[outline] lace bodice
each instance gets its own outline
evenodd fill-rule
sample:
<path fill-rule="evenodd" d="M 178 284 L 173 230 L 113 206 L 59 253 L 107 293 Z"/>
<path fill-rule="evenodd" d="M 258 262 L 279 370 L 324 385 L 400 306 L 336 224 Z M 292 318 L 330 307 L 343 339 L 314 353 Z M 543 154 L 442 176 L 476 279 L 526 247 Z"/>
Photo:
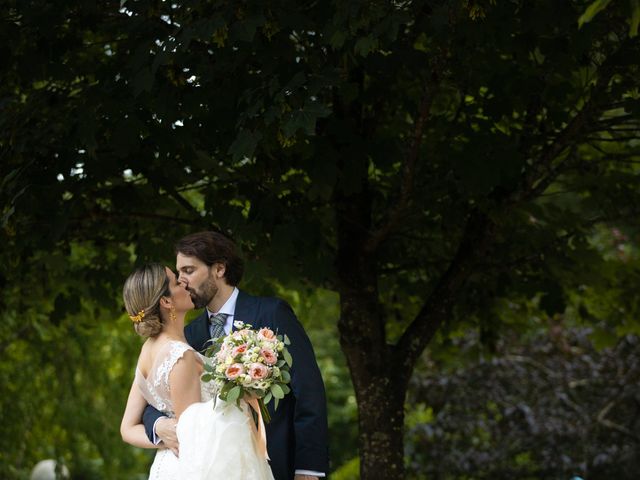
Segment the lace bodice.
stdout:
<path fill-rule="evenodd" d="M 194 351 L 203 363 L 211 360 L 198 353 L 190 346 L 186 343 L 173 340 L 168 342 L 160 349 L 154 361 L 154 363 L 147 377 L 144 377 L 139 368 L 136 368 L 135 380 L 147 402 L 153 407 L 171 417 L 175 416 L 173 405 L 171 399 L 171 393 L 169 381 L 169 376 L 171 371 L 176 364 L 184 355 L 188 351 Z M 216 393 L 214 387 L 210 384 L 201 383 L 201 401 L 209 401 Z"/>

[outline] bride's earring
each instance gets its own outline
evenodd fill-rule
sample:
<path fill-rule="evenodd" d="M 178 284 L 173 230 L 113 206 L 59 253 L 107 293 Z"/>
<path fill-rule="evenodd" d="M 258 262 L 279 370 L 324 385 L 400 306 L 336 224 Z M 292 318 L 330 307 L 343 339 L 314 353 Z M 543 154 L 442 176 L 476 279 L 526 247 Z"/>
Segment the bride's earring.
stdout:
<path fill-rule="evenodd" d="M 170 319 L 173 322 L 175 322 L 177 319 L 175 312 L 175 306 L 172 305 L 169 313 Z"/>

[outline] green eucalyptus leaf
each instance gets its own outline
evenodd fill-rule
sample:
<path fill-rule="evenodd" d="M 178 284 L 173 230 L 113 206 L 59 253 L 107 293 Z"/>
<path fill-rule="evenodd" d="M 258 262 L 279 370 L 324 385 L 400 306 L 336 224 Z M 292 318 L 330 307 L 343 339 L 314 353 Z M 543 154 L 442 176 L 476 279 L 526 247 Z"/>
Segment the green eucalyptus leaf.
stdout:
<path fill-rule="evenodd" d="M 293 359 L 291 355 L 287 349 L 285 348 L 282 352 L 282 354 L 288 366 L 291 367 L 293 366 Z"/>
<path fill-rule="evenodd" d="M 285 398 L 284 397 L 284 392 L 280 385 L 276 384 L 272 384 L 270 388 L 272 394 L 274 398 L 279 399 Z"/>
<path fill-rule="evenodd" d="M 232 388 L 228 392 L 226 397 L 226 401 L 230 403 L 236 402 L 239 398 L 242 390 L 241 391 L 241 386 L 237 385 Z"/>

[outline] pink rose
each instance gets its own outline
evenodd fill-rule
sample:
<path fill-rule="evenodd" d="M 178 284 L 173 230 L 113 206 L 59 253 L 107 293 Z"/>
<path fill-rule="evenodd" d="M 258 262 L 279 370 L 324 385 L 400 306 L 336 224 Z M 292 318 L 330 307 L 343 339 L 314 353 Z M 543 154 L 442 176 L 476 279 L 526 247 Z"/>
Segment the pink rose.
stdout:
<path fill-rule="evenodd" d="M 263 348 L 260 353 L 264 360 L 267 365 L 272 365 L 276 363 L 277 362 L 277 358 L 276 354 L 272 350 L 268 348 Z"/>
<path fill-rule="evenodd" d="M 226 378 L 230 380 L 234 380 L 235 379 L 240 375 L 244 373 L 244 369 L 242 365 L 238 363 L 234 363 L 228 367 L 227 368 L 225 372 Z"/>
<path fill-rule="evenodd" d="M 267 377 L 268 373 L 269 373 L 268 368 L 264 365 L 260 363 L 252 363 L 249 368 L 249 373 L 250 377 L 254 380 L 261 380 Z"/>
<path fill-rule="evenodd" d="M 235 357 L 241 354 L 245 353 L 248 347 L 247 344 L 243 344 L 233 348 L 232 352 L 232 356 Z"/>
<path fill-rule="evenodd" d="M 277 340 L 275 334 L 271 329 L 267 328 L 261 328 L 258 333 L 258 337 L 260 340 L 264 340 L 272 342 L 274 342 Z"/>

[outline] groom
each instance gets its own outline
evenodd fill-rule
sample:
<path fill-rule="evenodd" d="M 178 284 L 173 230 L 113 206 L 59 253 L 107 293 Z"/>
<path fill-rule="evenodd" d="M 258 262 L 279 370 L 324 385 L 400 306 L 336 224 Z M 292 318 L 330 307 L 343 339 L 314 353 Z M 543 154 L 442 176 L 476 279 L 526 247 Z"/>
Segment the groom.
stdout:
<path fill-rule="evenodd" d="M 280 334 L 286 334 L 292 342 L 288 349 L 294 358 L 291 373 L 291 393 L 281 400 L 277 409 L 273 410 L 273 401 L 268 406 L 272 420 L 266 427 L 267 443 L 271 468 L 276 480 L 313 480 L 328 475 L 328 432 L 324 386 L 310 341 L 289 305 L 278 298 L 252 296 L 236 288 L 243 274 L 243 262 L 237 253 L 235 244 L 222 234 L 214 232 L 201 232 L 189 235 L 178 241 L 175 247 L 179 280 L 188 290 L 196 308 L 206 307 L 202 314 L 185 327 L 186 340 L 198 351 L 204 351 L 212 338 L 227 334 L 232 330 L 234 320 L 242 321 L 256 328 L 268 327 Z M 148 437 L 157 444 L 161 439 L 170 449 L 178 450 L 174 421 L 148 405 L 143 418 Z"/>

